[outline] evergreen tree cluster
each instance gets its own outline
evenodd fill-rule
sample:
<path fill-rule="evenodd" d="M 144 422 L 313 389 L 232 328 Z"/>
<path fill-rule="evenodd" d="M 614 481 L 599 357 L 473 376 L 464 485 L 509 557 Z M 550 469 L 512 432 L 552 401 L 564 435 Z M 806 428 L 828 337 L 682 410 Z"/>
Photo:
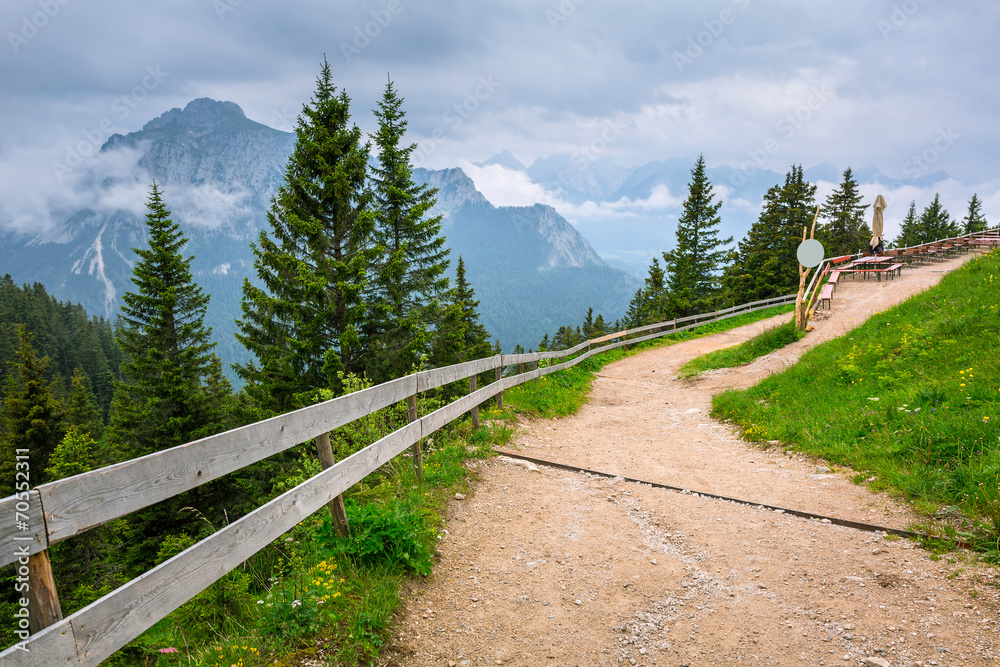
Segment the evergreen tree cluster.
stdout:
<path fill-rule="evenodd" d="M 68 394 L 75 373 L 79 368 L 95 397 L 96 404 L 106 419 L 111 404 L 114 380 L 119 376 L 120 356 L 116 347 L 111 322 L 101 317 L 89 317 L 81 305 L 60 302 L 48 293 L 41 284 L 17 286 L 7 273 L 0 280 L 0 401 L 6 394 L 7 380 L 21 347 L 18 330 L 22 325 L 30 338 L 33 348 L 41 356 L 49 359 L 45 378 L 52 384 L 56 396 L 63 400 Z"/>
<path fill-rule="evenodd" d="M 961 220 L 952 219 L 950 214 L 940 202 L 940 196 L 937 192 L 932 200 L 918 216 L 915 200 L 911 202 L 901 227 L 900 233 L 893 242 L 893 246 L 899 248 L 915 246 L 955 236 L 982 231 L 989 226 L 982 212 L 982 201 L 974 193 L 968 204 L 966 216 Z"/>
<path fill-rule="evenodd" d="M 473 292 L 460 263 L 454 288 L 446 275 L 449 263 L 439 216 L 429 216 L 436 191 L 413 181 L 410 159 L 415 146 L 401 143 L 406 126 L 401 99 L 390 80 L 375 113 L 379 126 L 375 136 L 375 165 L 369 168 L 370 143 L 362 143 L 361 131 L 350 122 L 350 100 L 345 91 L 336 91 L 328 63 L 323 64 L 313 101 L 304 107 L 296 128 L 297 142 L 289 161 L 284 182 L 273 199 L 269 213 L 270 233 L 263 231 L 253 248 L 258 284 L 245 281 L 238 338 L 255 357 L 251 362 L 234 367 L 254 401 L 266 411 L 279 412 L 303 406 L 320 387 L 343 392 L 343 378 L 350 373 L 380 383 L 420 369 L 430 362 L 445 366 L 492 353 L 488 335 L 479 323 Z"/>

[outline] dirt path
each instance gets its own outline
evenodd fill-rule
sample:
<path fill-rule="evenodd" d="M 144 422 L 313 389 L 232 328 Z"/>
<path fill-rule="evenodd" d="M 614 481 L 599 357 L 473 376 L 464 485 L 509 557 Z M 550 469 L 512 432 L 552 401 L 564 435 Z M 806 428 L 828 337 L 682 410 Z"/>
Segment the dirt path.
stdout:
<path fill-rule="evenodd" d="M 938 561 L 909 542 L 735 504 L 548 468 L 529 469 L 508 459 L 481 464 L 481 480 L 470 497 L 453 502 L 434 575 L 410 591 L 386 664 L 403 666 L 570 665 L 995 665 L 1000 664 L 1000 574 L 959 553 Z M 753 448 L 708 415 L 712 395 L 725 387 L 747 386 L 793 362 L 808 348 L 845 332 L 872 314 L 936 283 L 945 272 L 965 261 L 960 258 L 909 271 L 887 283 L 848 280 L 837 289 L 831 312 L 819 314 L 809 337 L 745 367 L 711 372 L 692 382 L 675 379 L 675 372 L 689 358 L 750 338 L 776 320 L 640 354 L 602 369 L 587 404 L 572 418 L 526 422 L 516 439 L 518 449 L 529 456 L 647 480 L 902 529 L 914 518 L 905 506 L 852 484 L 846 471 L 824 472 L 823 462 Z"/>

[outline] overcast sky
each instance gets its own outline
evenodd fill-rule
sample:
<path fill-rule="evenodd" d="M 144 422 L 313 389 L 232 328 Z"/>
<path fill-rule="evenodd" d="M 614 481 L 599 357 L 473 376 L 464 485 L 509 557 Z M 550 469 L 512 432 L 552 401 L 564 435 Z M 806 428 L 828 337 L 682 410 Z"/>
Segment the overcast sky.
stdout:
<path fill-rule="evenodd" d="M 0 9 L 0 199 L 51 183 L 51 165 L 85 142 L 101 143 L 112 132 L 131 132 L 168 109 L 202 96 L 237 102 L 251 119 L 288 131 L 310 95 L 324 53 L 332 66 L 335 82 L 352 97 L 354 118 L 364 131 L 373 128 L 371 111 L 390 75 L 403 97 L 420 166 L 439 168 L 485 159 L 506 148 L 527 165 L 537 157 L 600 146 L 602 153 L 625 165 L 704 154 L 709 166 L 758 164 L 784 174 L 790 165 L 831 162 L 840 168 L 875 164 L 893 179 L 945 170 L 953 177 L 954 203 L 977 189 L 995 219 L 1000 210 L 999 138 L 1000 3 L 995 0 L 921 0 L 812 2 L 772 0 L 703 0 L 696 2 L 568 0 L 496 1 L 400 0 L 342 3 L 313 1 L 211 0 L 112 2 L 105 0 L 4 0 Z"/>

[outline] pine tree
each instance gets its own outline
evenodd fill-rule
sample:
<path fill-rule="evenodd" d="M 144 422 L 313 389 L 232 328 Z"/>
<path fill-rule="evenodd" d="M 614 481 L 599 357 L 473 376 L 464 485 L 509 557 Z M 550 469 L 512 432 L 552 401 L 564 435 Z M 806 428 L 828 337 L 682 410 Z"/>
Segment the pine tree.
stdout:
<path fill-rule="evenodd" d="M 651 262 L 647 276 L 644 280 L 644 285 L 634 294 L 625 317 L 629 327 L 633 328 L 668 319 L 669 305 L 669 295 L 665 282 L 665 275 L 658 258 L 654 257 Z"/>
<path fill-rule="evenodd" d="M 377 383 L 405 375 L 421 365 L 423 357 L 429 349 L 430 325 L 436 319 L 442 297 L 448 288 L 448 251 L 441 233 L 441 216 L 426 216 L 435 203 L 436 190 L 413 182 L 410 160 L 416 145 L 400 146 L 407 124 L 402 108 L 402 101 L 389 80 L 375 115 L 380 125 L 374 138 L 378 153 L 378 164 L 374 169 L 373 179 L 376 255 L 372 284 L 371 307 L 367 328 L 369 357 L 366 366 L 369 377 Z"/>
<path fill-rule="evenodd" d="M 917 217 L 915 201 L 911 201 L 908 211 L 901 225 L 900 235 L 894 240 L 893 245 L 898 248 L 904 248 L 922 244 L 918 217 Z"/>
<path fill-rule="evenodd" d="M 931 242 L 955 236 L 959 233 L 958 225 L 951 218 L 949 212 L 940 204 L 940 196 L 936 193 L 933 202 L 925 208 L 920 217 L 919 226 L 923 239 L 919 242 L 924 243 Z"/>
<path fill-rule="evenodd" d="M 133 269 L 133 282 L 137 291 L 124 293 L 117 329 L 117 339 L 126 359 L 122 366 L 123 379 L 116 386 L 108 435 L 122 457 L 133 458 L 179 445 L 215 433 L 221 418 L 219 406 L 209 400 L 201 383 L 208 372 L 214 343 L 210 342 L 211 330 L 203 325 L 209 298 L 193 280 L 191 269 L 192 256 L 183 257 L 182 251 L 187 241 L 178 225 L 171 220 L 158 188 L 154 182 L 148 202 L 149 212 L 146 217 L 149 247 L 133 249 L 139 259 Z"/>
<path fill-rule="evenodd" d="M 598 314 L 594 321 L 594 322 L 590 337 L 600 337 L 608 333 L 605 320 L 602 314 Z"/>
<path fill-rule="evenodd" d="M 691 173 L 688 196 L 684 203 L 684 210 L 678 221 L 676 232 L 677 243 L 674 249 L 663 254 L 666 285 L 669 292 L 668 310 L 662 314 L 662 318 L 683 316 L 712 311 L 718 303 L 721 292 L 719 274 L 728 254 L 722 247 L 732 243 L 733 238 L 722 239 L 718 238 L 718 228 L 721 220 L 718 212 L 723 202 L 715 201 L 711 184 L 707 178 L 704 156 L 700 155 Z"/>
<path fill-rule="evenodd" d="M 814 198 L 817 187 L 804 179 L 802 166 L 793 166 L 782 185 L 774 185 L 765 195 L 763 209 L 758 219 L 740 242 L 733 263 L 724 271 L 723 281 L 730 301 L 739 304 L 794 293 L 798 287 L 798 264 L 796 251 L 802 240 L 802 229 L 811 225 L 815 209 Z"/>
<path fill-rule="evenodd" d="M 5 497 L 15 492 L 15 470 L 24 470 L 24 466 L 19 466 L 18 455 L 27 455 L 29 481 L 32 487 L 45 482 L 44 470 L 48 467 L 50 458 L 63 436 L 64 426 L 62 410 L 54 396 L 52 385 L 47 378 L 49 357 L 38 358 L 25 325 L 18 325 L 16 329 L 19 346 L 6 381 L 5 397 L 0 410 L 0 481 L 0 497 Z"/>
<path fill-rule="evenodd" d="M 305 405 L 314 390 L 326 386 L 338 394 L 342 389 L 338 373 L 364 374 L 361 330 L 366 314 L 365 293 L 373 223 L 367 179 L 368 144 L 362 144 L 360 129 L 350 125 L 349 99 L 345 91 L 336 92 L 328 62 L 324 61 L 311 104 L 304 106 L 296 128 L 297 141 L 285 171 L 284 184 L 279 187 L 267 216 L 271 234 L 263 230 L 252 248 L 259 286 L 245 280 L 237 338 L 256 359 L 233 368 L 246 383 L 246 392 L 265 409 L 281 412 Z"/>
<path fill-rule="evenodd" d="M 589 306 L 582 325 L 582 334 L 585 340 L 593 337 L 594 323 L 593 308 Z"/>
<path fill-rule="evenodd" d="M 826 256 L 838 256 L 855 253 L 869 247 L 873 232 L 863 218 L 867 206 L 861 204 L 863 198 L 859 191 L 858 183 L 854 180 L 852 171 L 849 167 L 843 174 L 843 180 L 836 190 L 829 194 L 820 210 L 820 217 L 826 221 L 817 228 L 817 238 L 823 243 Z"/>
<path fill-rule="evenodd" d="M 431 360 L 433 366 L 439 367 L 498 354 L 490 344 L 488 330 L 480 323 L 478 308 L 480 302 L 476 299 L 474 290 L 467 280 L 464 260 L 460 255 L 457 262 L 455 285 L 447 293 L 439 322 L 433 337 Z M 495 347 L 499 350 L 499 340 Z"/>
<path fill-rule="evenodd" d="M 967 234 L 983 231 L 987 228 L 987 222 L 985 218 L 982 214 L 982 203 L 978 196 L 974 193 L 968 204 L 968 211 L 966 216 L 963 220 L 963 231 Z"/>
<path fill-rule="evenodd" d="M 71 382 L 70 392 L 65 407 L 65 420 L 67 428 L 75 427 L 81 434 L 95 440 L 100 439 L 104 429 L 99 408 L 96 406 L 93 393 L 90 388 L 89 380 L 80 369 L 75 369 Z"/>
<path fill-rule="evenodd" d="M 475 291 L 466 278 L 466 273 L 463 258 L 459 256 L 456 272 L 456 278 L 454 292 L 454 302 L 462 305 L 462 321 L 464 325 L 463 348 L 463 361 L 491 356 L 493 349 L 489 341 L 490 335 L 479 319 L 479 301 L 475 297 Z"/>
<path fill-rule="evenodd" d="M 133 249 L 138 259 L 132 271 L 136 292 L 125 292 L 118 323 L 118 342 L 126 358 L 121 367 L 124 379 L 116 384 L 107 439 L 119 458 L 134 458 L 173 447 L 222 431 L 226 421 L 218 396 L 206 390 L 205 381 L 212 369 L 214 343 L 209 342 L 211 330 L 203 325 L 209 298 L 193 280 L 191 266 L 194 257 L 181 255 L 187 240 L 163 203 L 159 189 L 154 182 L 148 202 L 149 212 L 146 217 L 149 247 Z M 236 500 L 224 493 L 214 493 L 204 486 L 131 514 L 123 535 L 122 561 L 132 575 L 150 567 L 165 538 L 197 528 L 190 514 L 179 511 L 186 506 L 196 506 L 207 515 L 214 506 L 220 519 L 224 508 Z"/>

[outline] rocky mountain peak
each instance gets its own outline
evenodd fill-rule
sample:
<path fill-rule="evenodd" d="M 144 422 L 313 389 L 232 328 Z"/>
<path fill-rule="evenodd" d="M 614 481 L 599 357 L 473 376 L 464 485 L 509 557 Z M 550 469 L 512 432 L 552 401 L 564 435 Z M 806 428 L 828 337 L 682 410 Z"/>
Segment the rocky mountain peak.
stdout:
<path fill-rule="evenodd" d="M 198 98 L 188 103 L 183 110 L 175 107 L 145 124 L 142 130 L 149 131 L 166 128 L 172 125 L 181 127 L 197 135 L 203 135 L 225 125 L 247 120 L 242 108 L 234 102 L 222 102 L 206 98 Z"/>

